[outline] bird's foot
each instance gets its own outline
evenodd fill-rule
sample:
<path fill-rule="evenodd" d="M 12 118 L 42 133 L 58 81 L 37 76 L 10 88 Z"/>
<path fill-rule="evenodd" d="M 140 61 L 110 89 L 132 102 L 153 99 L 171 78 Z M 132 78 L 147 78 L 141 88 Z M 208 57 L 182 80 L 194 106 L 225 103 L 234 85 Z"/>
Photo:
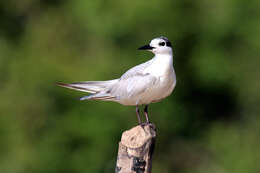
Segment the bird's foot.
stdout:
<path fill-rule="evenodd" d="M 146 122 L 139 124 L 143 129 L 145 126 L 149 126 L 153 129 L 157 128 L 156 127 L 154 123 L 150 122 Z"/>

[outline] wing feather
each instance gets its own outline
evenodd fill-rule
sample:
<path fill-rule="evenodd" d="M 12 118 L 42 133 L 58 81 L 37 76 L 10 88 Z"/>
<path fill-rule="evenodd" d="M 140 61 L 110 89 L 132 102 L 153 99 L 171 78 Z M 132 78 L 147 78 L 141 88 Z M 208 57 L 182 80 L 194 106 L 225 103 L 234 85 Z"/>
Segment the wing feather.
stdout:
<path fill-rule="evenodd" d="M 134 74 L 136 75 L 132 75 L 132 76 L 125 79 L 121 79 L 118 83 L 113 86 L 111 90 L 111 95 L 116 96 L 121 99 L 132 97 L 135 97 L 141 94 L 154 85 L 158 80 L 155 76 L 153 76 L 150 74 L 143 74 L 145 75 L 138 74 Z"/>
<path fill-rule="evenodd" d="M 124 80 L 128 78 L 130 78 L 134 76 L 141 75 L 143 75 L 143 71 L 152 63 L 153 59 L 150 60 L 146 62 L 136 66 L 130 69 L 121 76 L 120 80 Z"/>

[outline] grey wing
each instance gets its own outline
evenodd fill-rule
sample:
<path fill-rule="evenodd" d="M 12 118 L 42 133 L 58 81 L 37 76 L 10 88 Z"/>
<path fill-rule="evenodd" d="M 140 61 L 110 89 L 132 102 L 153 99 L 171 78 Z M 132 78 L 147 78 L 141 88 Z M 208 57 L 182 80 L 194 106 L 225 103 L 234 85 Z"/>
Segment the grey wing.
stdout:
<path fill-rule="evenodd" d="M 119 99 L 121 99 L 135 97 L 142 94 L 144 92 L 151 87 L 158 81 L 157 78 L 149 74 L 140 75 L 142 74 L 136 74 L 136 75 L 123 79 L 122 79 L 116 84 L 111 88 L 111 95 L 115 96 Z"/>
<path fill-rule="evenodd" d="M 146 62 L 136 66 L 130 69 L 121 76 L 120 80 L 122 80 L 132 77 L 132 76 L 141 75 L 143 74 L 143 72 L 145 69 L 147 67 L 152 63 L 153 59 L 150 60 Z"/>

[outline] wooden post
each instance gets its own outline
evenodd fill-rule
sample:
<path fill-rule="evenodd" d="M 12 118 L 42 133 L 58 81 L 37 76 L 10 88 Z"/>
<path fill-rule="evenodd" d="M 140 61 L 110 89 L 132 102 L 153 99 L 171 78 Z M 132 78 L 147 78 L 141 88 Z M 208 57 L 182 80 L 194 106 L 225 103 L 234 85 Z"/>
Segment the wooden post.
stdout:
<path fill-rule="evenodd" d="M 118 153 L 116 167 L 115 172 L 118 173 L 151 173 L 152 163 L 152 156 L 154 148 L 156 135 L 156 130 L 154 125 L 152 124 L 147 124 L 143 125 L 139 125 L 129 130 L 123 132 L 121 139 L 119 143 Z"/>

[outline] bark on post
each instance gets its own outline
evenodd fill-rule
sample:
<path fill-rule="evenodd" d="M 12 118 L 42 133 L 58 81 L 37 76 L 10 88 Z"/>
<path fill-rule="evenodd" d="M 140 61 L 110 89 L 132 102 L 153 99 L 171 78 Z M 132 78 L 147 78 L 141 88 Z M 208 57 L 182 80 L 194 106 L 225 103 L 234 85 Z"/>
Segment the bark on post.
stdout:
<path fill-rule="evenodd" d="M 156 135 L 156 130 L 154 125 L 152 124 L 147 124 L 142 126 L 140 125 L 136 126 L 131 129 L 124 132 L 123 132 L 120 143 L 119 144 L 117 160 L 115 172 L 118 173 L 151 173 L 152 163 L 152 156 L 154 148 L 155 141 Z"/>

